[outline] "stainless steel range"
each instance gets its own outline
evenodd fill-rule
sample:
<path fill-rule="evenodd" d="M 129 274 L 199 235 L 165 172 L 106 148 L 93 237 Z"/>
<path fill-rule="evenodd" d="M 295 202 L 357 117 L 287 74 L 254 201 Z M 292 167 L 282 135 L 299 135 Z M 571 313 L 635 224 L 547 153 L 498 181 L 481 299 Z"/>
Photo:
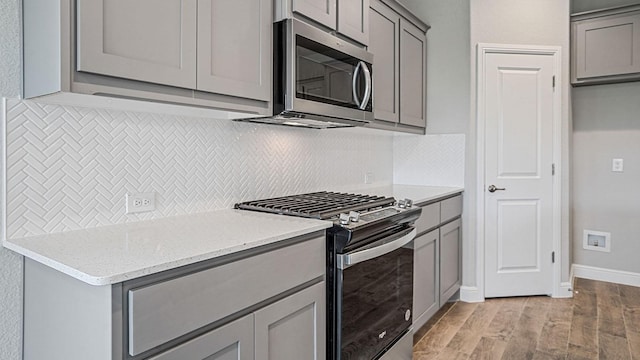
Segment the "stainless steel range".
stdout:
<path fill-rule="evenodd" d="M 239 203 L 235 208 L 334 221 L 334 225 L 327 232 L 327 358 L 331 360 L 369 359 L 411 359 L 412 338 L 411 334 L 413 285 L 413 242 L 416 232 L 413 224 L 421 213 L 421 208 L 412 206 L 412 202 L 406 199 L 398 201 L 391 197 L 329 192 L 312 193 Z"/>

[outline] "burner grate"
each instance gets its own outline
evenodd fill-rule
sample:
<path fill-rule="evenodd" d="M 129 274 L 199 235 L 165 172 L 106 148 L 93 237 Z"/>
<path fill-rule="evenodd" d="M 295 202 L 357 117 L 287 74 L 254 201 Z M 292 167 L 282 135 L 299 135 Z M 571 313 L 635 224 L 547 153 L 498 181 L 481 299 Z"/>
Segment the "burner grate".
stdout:
<path fill-rule="evenodd" d="M 341 213 L 352 211 L 365 211 L 383 207 L 392 206 L 395 202 L 394 197 L 386 197 L 347 193 L 327 192 L 315 192 L 304 194 L 287 196 L 261 200 L 250 201 L 236 204 L 235 208 L 311 218 L 322 219 L 329 219 Z"/>

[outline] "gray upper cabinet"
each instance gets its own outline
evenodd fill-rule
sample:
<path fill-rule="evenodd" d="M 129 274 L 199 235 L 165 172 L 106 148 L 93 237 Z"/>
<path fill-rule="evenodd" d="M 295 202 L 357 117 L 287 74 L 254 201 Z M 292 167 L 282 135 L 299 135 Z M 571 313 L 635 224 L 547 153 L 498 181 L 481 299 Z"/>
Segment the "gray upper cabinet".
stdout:
<path fill-rule="evenodd" d="M 24 78 L 23 94 L 25 98 L 44 96 L 63 97 L 68 93 L 91 94 L 186 105 L 259 115 L 271 115 L 272 55 L 272 29 L 273 9 L 272 0 L 167 0 L 163 1 L 145 0 L 128 1 L 114 0 L 23 0 L 24 46 L 23 74 Z"/>
<path fill-rule="evenodd" d="M 195 88 L 196 82 L 196 0 L 169 0 L 159 3 L 153 0 L 122 1 L 108 0 L 77 1 L 78 10 L 77 23 L 77 70 L 99 74 L 187 88 Z"/>
<path fill-rule="evenodd" d="M 275 21 L 293 17 L 303 20 L 308 20 L 321 25 L 363 45 L 368 45 L 369 39 L 369 4 L 370 0 L 276 0 Z"/>
<path fill-rule="evenodd" d="M 375 121 L 368 126 L 376 128 L 417 133 L 424 133 L 426 126 L 426 33 L 429 27 L 393 0 L 371 0 L 369 13 L 370 21 L 370 41 L 369 50 L 374 56 L 373 76 L 374 90 L 374 109 Z"/>
<path fill-rule="evenodd" d="M 371 0 L 370 13 L 370 39 L 369 50 L 374 56 L 373 88 L 374 88 L 373 98 L 374 112 L 376 119 L 397 123 L 399 119 L 399 79 L 399 55 L 400 15 L 377 0 Z"/>
<path fill-rule="evenodd" d="M 338 24 L 337 31 L 342 34 L 365 45 L 369 44 L 369 20 L 369 0 L 338 0 L 338 15 L 337 13 Z"/>
<path fill-rule="evenodd" d="M 197 89 L 204 91 L 268 101 L 271 95 L 271 74 L 272 70 L 271 41 L 272 28 L 271 15 L 271 0 L 250 0 L 246 1 L 228 0 L 198 0 L 197 37 Z M 243 21 L 237 20 L 240 15 Z M 229 16 L 235 13 L 239 16 Z"/>
<path fill-rule="evenodd" d="M 604 83 L 627 81 L 640 79 L 640 5 L 607 10 L 583 13 L 572 16 L 572 83 L 576 85 Z"/>
<path fill-rule="evenodd" d="M 283 1 L 292 1 L 291 8 L 294 13 L 297 13 L 309 18 L 331 29 L 336 29 L 337 22 L 336 11 L 336 0 L 280 0 Z"/>
<path fill-rule="evenodd" d="M 405 20 L 401 18 L 400 38 L 400 123 L 425 128 L 426 126 L 426 35 L 417 27 Z"/>

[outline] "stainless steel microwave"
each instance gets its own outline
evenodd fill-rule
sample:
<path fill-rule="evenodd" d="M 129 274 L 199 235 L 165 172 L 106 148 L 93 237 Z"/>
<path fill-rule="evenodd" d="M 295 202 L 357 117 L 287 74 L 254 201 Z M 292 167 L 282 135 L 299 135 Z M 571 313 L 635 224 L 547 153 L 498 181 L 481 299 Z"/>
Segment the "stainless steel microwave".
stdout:
<path fill-rule="evenodd" d="M 372 54 L 331 34 L 294 19 L 288 19 L 274 23 L 274 37 L 273 50 L 274 56 L 273 89 L 273 116 L 268 118 L 244 119 L 249 121 L 318 128 L 327 128 L 361 126 L 373 120 Z"/>

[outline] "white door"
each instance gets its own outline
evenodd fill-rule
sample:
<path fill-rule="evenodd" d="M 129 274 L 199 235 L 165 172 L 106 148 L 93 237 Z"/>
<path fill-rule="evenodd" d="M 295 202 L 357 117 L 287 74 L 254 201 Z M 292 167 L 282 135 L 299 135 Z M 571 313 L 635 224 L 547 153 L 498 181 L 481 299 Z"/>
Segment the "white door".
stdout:
<path fill-rule="evenodd" d="M 484 184 L 485 224 L 485 297 L 520 296 L 552 293 L 553 279 L 552 251 L 553 247 L 553 179 L 552 175 L 554 112 L 554 56 L 549 54 L 503 53 L 484 53 L 484 86 L 481 106 L 484 110 L 485 138 L 485 180 Z M 498 189 L 493 191 L 492 186 Z"/>

